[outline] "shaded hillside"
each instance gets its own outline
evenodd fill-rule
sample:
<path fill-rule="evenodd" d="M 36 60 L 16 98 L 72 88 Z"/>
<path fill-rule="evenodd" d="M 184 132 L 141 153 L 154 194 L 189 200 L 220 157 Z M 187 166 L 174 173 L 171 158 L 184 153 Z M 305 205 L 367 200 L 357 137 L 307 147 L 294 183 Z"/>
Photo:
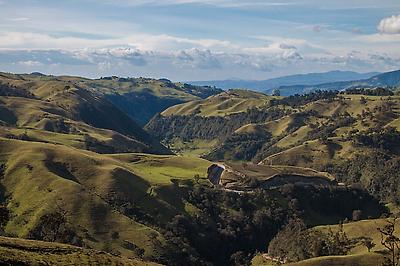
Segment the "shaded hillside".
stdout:
<path fill-rule="evenodd" d="M 174 105 L 194 100 L 203 99 L 215 94 L 222 92 L 222 90 L 216 88 L 210 87 L 194 86 L 189 84 L 177 83 L 173 83 L 166 79 L 157 80 L 145 78 L 129 78 L 106 77 L 94 80 L 78 79 L 72 81 L 85 88 L 92 88 L 99 92 L 103 93 L 107 99 L 133 118 L 141 125 L 145 124 L 155 115 Z"/>
<path fill-rule="evenodd" d="M 211 163 L 200 159 L 171 156 L 136 154 L 121 154 L 103 155 L 70 147 L 24 140 L 1 139 L 0 148 L 2 193 L 5 207 L 10 213 L 3 230 L 9 235 L 40 240 L 62 242 L 114 253 L 129 257 L 139 257 L 172 265 L 182 265 L 188 263 L 210 263 L 217 265 L 228 263 L 232 254 L 240 251 L 250 254 L 264 247 L 285 221 L 285 217 L 293 215 L 299 211 L 310 219 L 310 224 L 334 222 L 350 217 L 353 210 L 360 208 L 374 218 L 383 211 L 383 207 L 366 193 L 346 188 L 331 188 L 327 190 L 294 188 L 290 191 L 257 191 L 245 196 L 214 188 L 206 180 L 206 172 Z M 288 197 L 299 199 L 298 205 L 292 206 Z M 326 206 L 343 206 L 346 201 L 346 208 L 326 208 Z M 225 232 L 247 226 L 247 230 Z M 228 247 L 222 243 L 232 243 Z"/>
<path fill-rule="evenodd" d="M 132 118 L 142 126 L 149 121 L 151 117 L 171 106 L 189 101 L 203 99 L 223 91 L 214 87 L 195 86 L 184 83 L 174 83 L 166 79 L 133 78 L 105 77 L 98 79 L 91 79 L 69 76 L 48 76 L 41 74 L 23 74 L 17 75 L 5 73 L 0 73 L 0 79 L 2 82 L 0 88 L 0 95 L 5 96 L 18 96 L 31 97 L 35 94 L 39 95 L 39 98 L 43 96 L 51 96 L 46 92 L 53 91 L 60 91 L 66 86 L 77 88 L 85 89 L 105 98 Z M 31 91 L 38 89 L 36 92 Z"/>
<path fill-rule="evenodd" d="M 85 141 L 88 146 L 108 146 L 108 148 L 103 148 L 104 152 L 112 152 L 113 146 L 103 143 L 107 141 L 103 138 L 106 134 L 114 143 L 118 150 L 127 144 L 127 151 L 158 153 L 171 153 L 150 136 L 127 115 L 111 103 L 101 94 L 74 85 L 69 81 L 60 80 L 55 77 L 24 75 L 1 74 L 0 79 L 3 88 L 7 88 L 0 97 L 0 121 L 10 127 L 29 130 L 34 129 L 59 133 L 76 135 Z"/>
<path fill-rule="evenodd" d="M 1 181 L 3 188 L 2 192 L 11 215 L 4 229 L 7 234 L 27 238 L 68 243 L 102 250 L 106 249 L 127 256 L 141 256 L 152 257 L 158 249 L 156 242 L 164 240 L 157 230 L 158 226 L 163 226 L 177 214 L 185 213 L 185 206 L 182 199 L 185 189 L 176 188 L 173 194 L 165 193 L 174 187 L 173 180 L 191 180 L 194 175 L 203 176 L 208 166 L 208 162 L 200 159 L 180 159 L 175 157 L 133 154 L 102 155 L 65 146 L 18 140 L 1 139 L 0 154 L 2 168 Z"/>
<path fill-rule="evenodd" d="M 278 98 L 254 92 L 236 90 L 232 90 L 200 101 L 196 101 L 174 106 L 166 110 L 161 114 L 155 116 L 145 127 L 148 132 L 162 141 L 170 147 L 174 147 L 181 141 L 192 143 L 196 143 L 196 140 L 208 140 L 208 144 L 215 144 L 214 140 L 223 141 L 236 130 L 242 126 L 251 123 L 258 123 L 264 121 L 271 121 L 284 116 L 292 112 L 289 108 L 282 108 L 279 106 L 270 106 L 271 101 Z M 198 142 L 192 149 L 196 150 Z M 212 147 L 206 145 L 206 149 L 211 149 Z"/>

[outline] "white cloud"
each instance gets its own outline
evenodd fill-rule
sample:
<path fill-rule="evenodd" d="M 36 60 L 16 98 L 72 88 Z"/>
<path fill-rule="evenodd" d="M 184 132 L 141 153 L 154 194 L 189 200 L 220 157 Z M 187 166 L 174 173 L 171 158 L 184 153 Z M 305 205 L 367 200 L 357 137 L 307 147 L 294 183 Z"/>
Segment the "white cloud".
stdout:
<path fill-rule="evenodd" d="M 27 61 L 21 61 L 17 62 L 17 64 L 28 67 L 35 67 L 44 65 L 41 63 L 42 62 L 29 60 Z"/>
<path fill-rule="evenodd" d="M 387 34 L 400 34 L 400 15 L 395 16 L 394 14 L 393 16 L 385 18 L 381 20 L 378 26 L 378 30 L 382 33 Z"/>
<path fill-rule="evenodd" d="M 30 18 L 26 17 L 14 17 L 16 18 L 12 18 L 6 19 L 13 22 L 21 22 L 30 20 Z"/>

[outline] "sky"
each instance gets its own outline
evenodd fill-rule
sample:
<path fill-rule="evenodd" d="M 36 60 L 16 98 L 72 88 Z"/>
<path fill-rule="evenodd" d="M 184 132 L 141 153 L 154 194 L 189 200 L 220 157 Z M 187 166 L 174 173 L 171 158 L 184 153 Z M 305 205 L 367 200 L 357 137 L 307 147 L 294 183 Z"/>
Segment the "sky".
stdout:
<path fill-rule="evenodd" d="M 328 0 L 158 0 L 0 0 L 0 71 L 19 73 L 39 72 L 57 75 L 65 74 L 92 77 L 110 76 L 168 78 L 175 81 L 233 79 L 265 79 L 292 74 L 341 70 L 362 72 L 387 71 L 400 69 L 400 0 Z"/>

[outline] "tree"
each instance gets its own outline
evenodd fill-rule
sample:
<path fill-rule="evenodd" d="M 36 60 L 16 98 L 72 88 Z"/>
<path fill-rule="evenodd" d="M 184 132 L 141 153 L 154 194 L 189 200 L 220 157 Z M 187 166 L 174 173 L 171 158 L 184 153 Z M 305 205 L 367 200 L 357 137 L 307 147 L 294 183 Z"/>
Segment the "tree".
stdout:
<path fill-rule="evenodd" d="M 362 215 L 362 211 L 360 210 L 354 210 L 352 213 L 352 219 L 353 221 L 357 221 L 361 220 Z"/>
<path fill-rule="evenodd" d="M 379 233 L 380 231 L 381 237 L 381 244 L 385 247 L 388 254 L 385 257 L 385 259 L 382 265 L 385 266 L 397 266 L 399 265 L 400 257 L 400 238 L 399 238 L 394 234 L 395 232 L 395 225 L 397 220 L 397 216 L 391 220 L 389 218 L 386 222 L 388 223 L 382 228 L 378 228 Z"/>
<path fill-rule="evenodd" d="M 280 96 L 281 94 L 279 89 L 274 89 L 272 92 L 272 96 Z"/>
<path fill-rule="evenodd" d="M 1 235 L 4 231 L 4 227 L 7 223 L 8 222 L 10 217 L 10 213 L 6 206 L 1 206 L 0 204 L 0 233 Z"/>
<path fill-rule="evenodd" d="M 200 175 L 199 174 L 195 174 L 194 177 L 194 179 L 195 183 L 199 183 L 200 179 Z"/>
<path fill-rule="evenodd" d="M 270 243 L 268 248 L 268 252 L 270 256 L 276 258 L 280 261 L 294 262 L 299 261 L 306 259 L 310 257 L 309 250 L 307 243 L 308 238 L 307 229 L 303 221 L 299 219 L 293 219 L 284 227 Z"/>
<path fill-rule="evenodd" d="M 374 248 L 376 245 L 372 240 L 372 238 L 368 237 L 366 237 L 361 240 L 362 245 L 364 245 L 368 250 L 369 253 L 373 247 Z"/>

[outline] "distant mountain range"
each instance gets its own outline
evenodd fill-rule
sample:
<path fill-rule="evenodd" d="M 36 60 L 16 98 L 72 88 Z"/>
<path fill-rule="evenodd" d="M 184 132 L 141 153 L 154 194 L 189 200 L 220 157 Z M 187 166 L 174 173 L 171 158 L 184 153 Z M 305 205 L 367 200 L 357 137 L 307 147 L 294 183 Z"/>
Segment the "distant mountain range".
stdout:
<path fill-rule="evenodd" d="M 391 87 L 400 85 L 400 70 L 398 70 L 375 75 L 366 79 L 361 79 L 357 80 L 347 81 L 331 82 L 314 85 L 307 85 L 307 84 L 287 86 L 281 86 L 278 88 L 282 96 L 283 95 L 287 95 L 302 94 L 317 90 L 344 90 L 348 88 L 357 87 L 378 87 L 376 86 L 385 87 Z M 271 91 L 267 90 L 265 91 L 268 93 Z"/>
<path fill-rule="evenodd" d="M 224 80 L 202 81 L 191 81 L 190 84 L 197 85 L 202 85 L 215 86 L 222 89 L 243 88 L 259 91 L 267 92 L 272 92 L 273 89 L 283 86 L 306 85 L 312 85 L 344 81 L 364 80 L 379 74 L 378 72 L 364 73 L 360 73 L 349 71 L 329 71 L 331 72 L 301 74 L 286 76 L 264 80 L 246 80 L 232 79 Z"/>

